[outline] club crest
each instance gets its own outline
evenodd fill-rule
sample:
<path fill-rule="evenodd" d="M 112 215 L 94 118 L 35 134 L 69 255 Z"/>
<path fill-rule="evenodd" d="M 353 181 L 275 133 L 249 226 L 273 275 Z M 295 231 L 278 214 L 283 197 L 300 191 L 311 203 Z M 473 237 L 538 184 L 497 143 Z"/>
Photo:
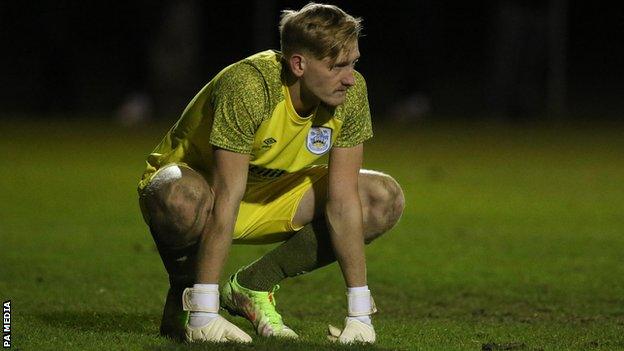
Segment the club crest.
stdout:
<path fill-rule="evenodd" d="M 314 154 L 319 155 L 326 153 L 331 147 L 331 143 L 332 129 L 325 127 L 311 127 L 308 134 L 307 139 L 307 149 Z"/>

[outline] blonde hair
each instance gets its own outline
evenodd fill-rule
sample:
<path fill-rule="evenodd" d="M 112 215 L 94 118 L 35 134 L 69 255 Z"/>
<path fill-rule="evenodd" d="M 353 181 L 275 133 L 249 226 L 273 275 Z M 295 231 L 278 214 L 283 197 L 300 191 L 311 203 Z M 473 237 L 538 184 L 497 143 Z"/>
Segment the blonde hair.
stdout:
<path fill-rule="evenodd" d="M 318 59 L 323 59 L 328 57 L 334 62 L 345 49 L 349 50 L 349 46 L 361 36 L 362 24 L 362 19 L 353 17 L 334 5 L 319 4 L 310 2 L 298 11 L 290 10 L 283 10 L 279 26 L 281 50 L 286 57 L 298 51 L 311 54 Z"/>

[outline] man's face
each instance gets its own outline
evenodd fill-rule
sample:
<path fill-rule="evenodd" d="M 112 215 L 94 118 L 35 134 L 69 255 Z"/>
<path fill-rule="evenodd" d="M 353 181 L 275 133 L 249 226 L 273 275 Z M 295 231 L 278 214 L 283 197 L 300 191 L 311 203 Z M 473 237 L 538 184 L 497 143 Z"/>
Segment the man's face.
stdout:
<path fill-rule="evenodd" d="M 327 58 L 319 60 L 310 55 L 306 56 L 306 64 L 304 72 L 301 78 L 303 85 L 318 99 L 328 105 L 334 107 L 342 104 L 345 100 L 347 90 L 355 84 L 354 71 L 354 66 L 360 56 L 357 40 L 348 52 L 342 52 L 332 65 L 331 60 Z"/>

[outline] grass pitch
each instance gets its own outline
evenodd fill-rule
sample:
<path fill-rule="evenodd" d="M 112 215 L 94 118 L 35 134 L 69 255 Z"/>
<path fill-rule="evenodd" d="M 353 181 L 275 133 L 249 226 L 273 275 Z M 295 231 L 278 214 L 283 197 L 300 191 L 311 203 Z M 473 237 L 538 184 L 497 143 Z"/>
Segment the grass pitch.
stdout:
<path fill-rule="evenodd" d="M 297 342 L 254 339 L 252 346 L 182 345 L 156 336 L 167 284 L 166 275 L 138 210 L 135 188 L 147 155 L 169 126 L 160 124 L 143 129 L 123 129 L 105 121 L 29 120 L 3 120 L 4 135 L 0 142 L 3 163 L 0 169 L 0 298 L 12 301 L 12 346 L 19 350 L 234 350 L 329 350 L 333 349 L 466 350 L 624 350 L 624 139 L 621 127 L 514 127 L 471 124 L 425 125 L 393 130 L 377 127 L 375 139 L 366 145 L 365 167 L 391 173 L 404 187 L 408 205 L 398 226 L 367 248 L 369 283 L 381 312 L 374 317 L 379 342 L 374 346 L 339 347 L 324 340 L 327 324 L 341 325 L 346 309 L 344 290 L 337 264 L 285 282 L 277 296 L 278 307 L 287 322 L 303 337 Z M 267 251 L 271 246 L 234 246 L 226 270 L 228 274 Z M 234 317 L 234 322 L 253 335 L 246 321 Z"/>

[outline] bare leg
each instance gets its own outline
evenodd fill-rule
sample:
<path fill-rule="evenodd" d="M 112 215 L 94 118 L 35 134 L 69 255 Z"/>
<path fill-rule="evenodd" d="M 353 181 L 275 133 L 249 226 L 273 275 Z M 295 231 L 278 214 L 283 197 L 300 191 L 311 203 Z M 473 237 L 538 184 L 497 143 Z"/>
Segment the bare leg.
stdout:
<path fill-rule="evenodd" d="M 200 174 L 191 169 L 172 165 L 160 170 L 149 185 L 141 192 L 139 201 L 146 221 L 159 251 L 161 258 L 169 276 L 170 286 L 164 307 L 160 330 L 161 335 L 179 339 L 184 337 L 184 324 L 188 315 L 182 311 L 181 300 L 182 291 L 194 283 L 197 252 L 197 242 L 211 210 L 213 198 L 210 186 Z"/>

